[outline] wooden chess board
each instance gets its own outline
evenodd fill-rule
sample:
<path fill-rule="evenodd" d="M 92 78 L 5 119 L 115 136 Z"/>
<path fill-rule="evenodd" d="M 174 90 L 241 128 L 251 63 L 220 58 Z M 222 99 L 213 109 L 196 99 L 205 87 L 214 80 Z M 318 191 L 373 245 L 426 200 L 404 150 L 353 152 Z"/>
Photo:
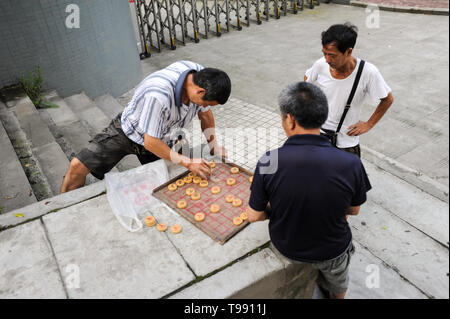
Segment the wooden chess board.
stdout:
<path fill-rule="evenodd" d="M 153 196 L 157 198 L 165 203 L 198 228 L 215 240 L 223 244 L 250 223 L 246 220 L 239 226 L 233 225 L 233 217 L 239 217 L 241 213 L 247 210 L 250 193 L 250 183 L 249 179 L 252 173 L 235 164 L 229 163 L 216 163 L 216 167 L 213 170 L 207 187 L 200 187 L 199 184 L 189 183 L 177 188 L 175 191 L 169 191 L 168 185 L 174 183 L 179 179 L 183 179 L 190 172 L 186 172 L 177 176 L 166 183 L 153 190 Z M 239 207 L 235 207 L 230 203 L 226 202 L 225 197 L 230 194 L 242 200 L 242 205 Z M 186 189 L 190 187 L 194 188 L 202 197 L 198 200 L 192 200 L 190 196 L 186 195 Z M 205 219 L 201 222 L 196 221 L 193 216 L 199 212 L 205 213 Z M 187 207 L 183 209 L 177 208 L 177 202 L 184 199 L 187 203 Z M 220 211 L 217 213 L 211 213 L 210 208 L 212 204 L 216 204 L 220 206 Z M 211 187 L 218 186 L 222 189 L 219 194 L 212 194 Z M 226 180 L 231 177 L 235 179 L 236 183 L 232 186 L 226 185 Z M 229 171 L 233 167 L 239 167 L 239 173 L 233 174 Z"/>

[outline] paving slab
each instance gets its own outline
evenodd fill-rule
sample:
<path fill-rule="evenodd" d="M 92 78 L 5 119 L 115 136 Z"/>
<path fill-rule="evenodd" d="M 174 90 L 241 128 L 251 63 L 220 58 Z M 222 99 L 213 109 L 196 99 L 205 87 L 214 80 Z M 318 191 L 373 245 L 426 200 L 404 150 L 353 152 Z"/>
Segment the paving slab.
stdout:
<path fill-rule="evenodd" d="M 166 223 L 169 225 L 178 224 L 182 226 L 182 233 L 175 235 L 168 232 L 167 235 L 169 239 L 177 249 L 194 273 L 198 276 L 204 276 L 234 261 L 255 249 L 267 243 L 270 239 L 268 233 L 268 221 L 251 224 L 246 227 L 229 240 L 223 245 L 216 241 L 189 222 L 165 204 L 161 203 L 161 206 L 152 210 L 153 214 L 158 221 Z"/>
<path fill-rule="evenodd" d="M 361 155 L 363 160 L 372 163 L 379 168 L 392 175 L 402 180 L 407 182 L 428 194 L 429 194 L 446 203 L 449 203 L 449 187 L 428 176 L 423 174 L 416 170 L 399 162 L 363 145 L 361 147 Z"/>
<path fill-rule="evenodd" d="M 54 257 L 43 226 L 41 220 L 37 220 L 26 224 L 0 233 L 0 257 L 0 298 L 5 299 L 40 298 L 66 298 L 64 287 L 59 273 L 58 266 Z"/>
<path fill-rule="evenodd" d="M 381 260 L 373 255 L 369 251 L 354 240 L 353 244 L 355 248 L 355 253 L 352 258 L 349 268 L 349 276 L 350 278 L 348 291 L 346 295 L 346 299 L 424 299 L 429 298 L 413 285 L 403 278 L 395 271 Z"/>
<path fill-rule="evenodd" d="M 407 223 L 423 232 L 443 245 L 449 247 L 449 204 L 430 195 L 410 184 L 390 174 L 370 163 L 365 161 L 364 166 L 371 182 L 373 188 L 369 193 L 371 200 Z"/>
<path fill-rule="evenodd" d="M 36 202 L 36 198 L 32 192 L 30 193 L 31 187 L 13 147 L 5 130 L 2 123 L 0 121 L 0 147 L 1 151 L 0 156 L 0 214 L 3 214 L 17 208 Z"/>
<path fill-rule="evenodd" d="M 393 269 L 430 298 L 449 298 L 449 281 L 448 277 L 449 261 L 449 248 L 442 245 L 419 230 L 413 227 L 375 203 L 370 197 L 369 191 L 369 199 L 362 207 L 358 216 L 351 216 L 349 219 L 354 239 L 369 250 L 373 255 L 381 259 Z"/>
<path fill-rule="evenodd" d="M 167 238 L 167 234 L 158 232 L 155 228 L 147 228 L 143 231 L 138 233 L 131 233 L 124 229 L 115 218 L 105 195 L 98 197 L 70 207 L 43 217 L 44 224 L 48 230 L 48 236 L 53 246 L 56 259 L 62 269 L 70 266 L 79 268 L 80 277 L 79 286 L 68 289 L 68 298 L 160 298 L 191 282 L 195 277 L 172 244 Z"/>

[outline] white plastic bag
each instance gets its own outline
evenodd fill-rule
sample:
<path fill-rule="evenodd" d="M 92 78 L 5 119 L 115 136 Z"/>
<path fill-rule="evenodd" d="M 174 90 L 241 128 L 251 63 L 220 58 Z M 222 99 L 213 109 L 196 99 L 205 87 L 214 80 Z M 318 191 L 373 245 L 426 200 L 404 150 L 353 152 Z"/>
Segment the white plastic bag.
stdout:
<path fill-rule="evenodd" d="M 105 180 L 107 192 L 107 198 L 114 213 L 119 222 L 129 231 L 134 232 L 141 230 L 143 228 L 142 219 L 148 211 L 160 205 L 160 202 L 152 196 L 153 189 L 168 181 L 169 179 L 168 169 L 163 159 L 120 173 L 106 173 Z"/>

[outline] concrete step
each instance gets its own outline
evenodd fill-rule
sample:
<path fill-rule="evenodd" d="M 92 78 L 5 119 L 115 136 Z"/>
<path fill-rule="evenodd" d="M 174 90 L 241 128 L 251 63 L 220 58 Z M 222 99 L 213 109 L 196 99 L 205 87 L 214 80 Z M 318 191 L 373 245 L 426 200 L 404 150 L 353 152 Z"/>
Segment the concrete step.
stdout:
<path fill-rule="evenodd" d="M 91 138 L 87 131 L 87 129 L 78 116 L 74 113 L 63 99 L 54 91 L 44 93 L 44 97 L 48 100 L 58 105 L 60 107 L 56 108 L 40 109 L 39 112 L 41 117 L 45 122 L 58 143 L 64 152 L 66 157 L 69 161 L 88 144 Z M 99 180 L 89 173 L 86 179 L 86 185 L 94 183 Z M 64 176 L 64 173 L 61 178 Z"/>
<path fill-rule="evenodd" d="M 38 112 L 32 102 L 26 95 L 16 100 L 9 107 L 3 110 L 1 116 L 2 121 L 11 141 L 20 160 L 37 200 L 41 200 L 52 196 L 59 193 L 63 175 L 67 169 L 68 165 L 67 159 L 62 151 L 59 147 L 45 123 L 41 119 Z M 46 151 L 52 149 L 51 157 L 46 155 Z"/>
<path fill-rule="evenodd" d="M 83 93 L 76 94 L 64 99 L 72 110 L 90 127 L 90 133 L 93 138 L 95 134 L 99 133 L 110 124 L 111 120 L 117 116 L 124 109 L 110 94 L 105 94 L 93 101 Z M 119 171 L 125 171 L 140 166 L 141 164 L 135 155 L 127 155 L 116 166 Z"/>
<path fill-rule="evenodd" d="M 0 182 L 0 214 L 8 212 L 17 208 L 25 206 L 37 202 L 36 198 L 33 192 L 26 175 L 11 143 L 2 123 L 0 121 Z M 0 101 L 0 108 L 5 108 L 4 104 Z"/>
<path fill-rule="evenodd" d="M 448 274 L 448 231 L 449 227 L 448 204 L 417 189 L 400 179 L 380 169 L 368 162 L 364 162 L 365 167 L 373 188 L 368 194 L 368 201 L 362 205 L 360 214 L 349 218 L 354 240 L 412 285 L 429 298 L 448 298 L 449 287 Z M 386 278 L 381 278 L 382 283 L 386 289 L 390 284 Z"/>
<path fill-rule="evenodd" d="M 64 100 L 70 108 L 86 125 L 88 129 L 90 136 L 94 136 L 99 133 L 110 124 L 111 120 L 104 113 L 90 98 L 83 93 L 79 93 L 66 98 Z"/>
<path fill-rule="evenodd" d="M 106 94 L 96 98 L 94 101 L 95 103 L 103 112 L 109 119 L 112 119 L 117 115 L 123 111 L 124 107 L 113 97 L 109 94 Z"/>

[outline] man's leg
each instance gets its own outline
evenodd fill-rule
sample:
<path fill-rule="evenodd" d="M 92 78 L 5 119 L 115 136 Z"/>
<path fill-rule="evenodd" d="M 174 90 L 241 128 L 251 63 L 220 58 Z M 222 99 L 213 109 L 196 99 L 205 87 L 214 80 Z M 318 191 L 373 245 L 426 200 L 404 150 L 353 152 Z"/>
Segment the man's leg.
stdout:
<path fill-rule="evenodd" d="M 346 294 L 346 292 L 339 294 L 330 293 L 330 299 L 344 299 Z"/>
<path fill-rule="evenodd" d="M 318 269 L 319 273 L 317 283 L 325 295 L 326 294 L 331 299 L 344 299 L 347 291 L 349 279 L 348 273 L 351 257 L 354 253 L 354 247 L 352 243 L 347 251 L 340 256 L 334 259 L 314 264 L 314 268 Z"/>
<path fill-rule="evenodd" d="M 90 171 L 78 158 L 74 157 L 70 163 L 69 169 L 64 177 L 61 189 L 61 194 L 84 186 L 86 178 Z"/>
<path fill-rule="evenodd" d="M 69 169 L 64 178 L 61 190 L 62 193 L 84 186 L 86 177 L 90 173 L 98 179 L 103 179 L 105 174 L 111 170 L 123 157 L 129 154 L 136 154 L 133 145 L 134 143 L 125 136 L 121 129 L 120 122 L 118 122 L 120 118 L 120 113 L 110 124 L 110 125 L 92 139 L 87 146 L 78 153 L 71 161 Z"/>

